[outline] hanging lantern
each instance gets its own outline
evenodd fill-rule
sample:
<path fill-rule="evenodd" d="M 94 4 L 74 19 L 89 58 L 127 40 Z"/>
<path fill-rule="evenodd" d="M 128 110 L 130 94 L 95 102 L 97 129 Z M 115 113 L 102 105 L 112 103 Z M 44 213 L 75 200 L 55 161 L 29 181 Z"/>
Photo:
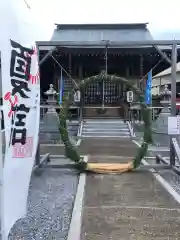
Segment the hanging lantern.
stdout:
<path fill-rule="evenodd" d="M 74 94 L 74 101 L 75 103 L 79 103 L 81 98 L 81 95 L 80 90 L 77 90 Z"/>

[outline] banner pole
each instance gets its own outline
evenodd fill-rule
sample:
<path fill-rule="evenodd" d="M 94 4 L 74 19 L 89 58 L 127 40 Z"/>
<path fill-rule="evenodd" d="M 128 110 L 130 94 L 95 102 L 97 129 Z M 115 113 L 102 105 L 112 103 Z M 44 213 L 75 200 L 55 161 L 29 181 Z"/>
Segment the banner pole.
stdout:
<path fill-rule="evenodd" d="M 0 109 L 0 211 L 1 227 L 1 239 L 4 240 L 8 240 L 5 238 L 4 229 L 4 209 L 3 192 L 3 164 L 4 166 L 3 161 L 3 149 L 2 144 L 3 146 L 2 135 L 2 113 Z"/>
<path fill-rule="evenodd" d="M 60 105 L 62 105 L 63 97 L 63 71 L 61 66 L 61 70 L 60 83 Z"/>

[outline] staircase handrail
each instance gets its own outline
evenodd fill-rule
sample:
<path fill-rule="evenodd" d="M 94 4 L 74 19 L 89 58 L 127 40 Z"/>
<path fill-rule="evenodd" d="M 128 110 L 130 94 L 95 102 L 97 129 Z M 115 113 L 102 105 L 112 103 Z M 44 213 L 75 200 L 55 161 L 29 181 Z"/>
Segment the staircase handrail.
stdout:
<path fill-rule="evenodd" d="M 78 131 L 78 135 L 77 133 L 78 138 L 81 138 L 82 134 L 83 124 L 83 120 L 81 120 L 79 126 Z"/>
<path fill-rule="evenodd" d="M 177 159 L 180 165 L 180 147 L 178 142 L 176 138 L 172 138 L 172 141 L 175 152 L 176 153 Z"/>
<path fill-rule="evenodd" d="M 131 137 L 135 137 L 134 128 L 134 119 L 132 113 L 131 107 L 129 107 L 128 112 L 128 118 L 127 125 L 128 125 L 131 136 Z"/>

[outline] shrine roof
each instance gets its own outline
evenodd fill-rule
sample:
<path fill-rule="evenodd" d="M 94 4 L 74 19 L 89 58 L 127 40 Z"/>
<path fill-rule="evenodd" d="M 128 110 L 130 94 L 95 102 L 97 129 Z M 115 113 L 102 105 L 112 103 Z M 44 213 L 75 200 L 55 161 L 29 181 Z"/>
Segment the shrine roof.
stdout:
<path fill-rule="evenodd" d="M 119 23 L 109 24 L 55 24 L 56 27 L 50 40 L 51 44 L 49 45 L 39 45 L 39 50 L 43 50 L 46 51 L 54 48 L 52 44 L 59 42 L 56 48 L 60 47 L 67 50 L 64 51 L 70 52 L 74 51 L 78 52 L 85 50 L 91 51 L 92 48 L 98 49 L 102 49 L 107 45 L 109 50 L 110 48 L 117 52 L 115 45 L 112 44 L 116 42 L 120 43 L 119 44 L 127 42 L 141 42 L 152 41 L 153 39 L 152 35 L 147 27 L 148 23 L 123 23 L 125 24 Z M 138 51 L 141 49 L 141 51 L 146 51 L 157 52 L 153 46 L 144 46 L 146 45 L 141 46 L 137 44 L 137 46 L 133 46 L 129 47 L 125 46 L 117 47 L 119 49 L 118 51 L 124 50 L 126 49 Z M 172 47 L 168 46 L 158 46 L 160 49 L 170 51 Z M 137 53 L 140 54 L 140 52 Z"/>
<path fill-rule="evenodd" d="M 113 30 L 125 29 L 140 28 L 144 29 L 146 28 L 148 23 L 115 23 L 93 24 L 59 24 L 55 23 L 56 28 L 60 30 L 65 29 L 65 30 L 70 29 L 70 30 L 75 29 L 82 29 L 80 30 L 87 29 L 93 29 L 91 30 L 98 29 L 115 29 Z"/>
<path fill-rule="evenodd" d="M 147 28 L 147 23 L 135 23 L 119 24 L 115 23 L 117 24 L 56 24 L 56 28 L 54 31 L 51 41 L 68 41 L 87 42 L 116 41 L 141 41 L 152 40 L 152 36 Z"/>

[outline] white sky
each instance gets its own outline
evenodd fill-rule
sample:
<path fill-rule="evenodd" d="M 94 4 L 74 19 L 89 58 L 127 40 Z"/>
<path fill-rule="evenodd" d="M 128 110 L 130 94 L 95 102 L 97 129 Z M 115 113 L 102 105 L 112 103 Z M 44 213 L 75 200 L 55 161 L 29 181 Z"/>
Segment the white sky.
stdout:
<path fill-rule="evenodd" d="M 51 36 L 54 27 L 54 23 L 122 23 L 145 22 L 149 22 L 149 28 L 155 37 L 160 35 L 162 31 L 163 32 L 171 32 L 175 31 L 180 33 L 180 21 L 179 17 L 180 5 L 180 0 L 162 1 L 164 0 L 95 0 L 26 0 L 30 6 L 34 16 L 34 21 L 38 22 L 38 35 L 41 40 L 48 40 L 49 36 Z M 172 34 L 170 38 L 175 38 Z M 25 1 L 23 0 L 15 0 L 18 1 Z"/>

